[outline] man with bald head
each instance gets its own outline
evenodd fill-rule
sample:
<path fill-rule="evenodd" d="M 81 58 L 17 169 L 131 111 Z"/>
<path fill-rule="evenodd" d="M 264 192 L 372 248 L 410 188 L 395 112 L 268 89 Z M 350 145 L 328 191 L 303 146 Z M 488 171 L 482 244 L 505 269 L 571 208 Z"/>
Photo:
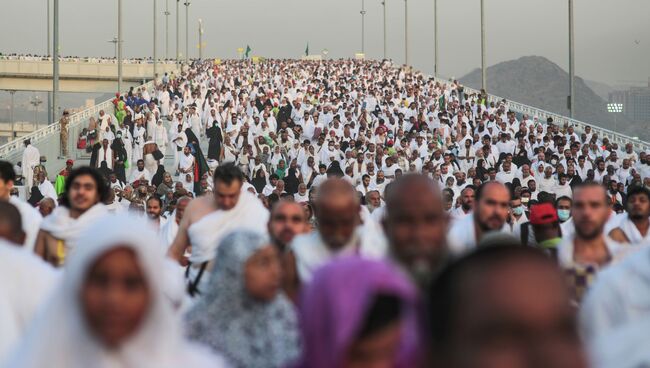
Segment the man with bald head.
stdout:
<path fill-rule="evenodd" d="M 374 241 L 363 241 L 360 212 L 360 201 L 353 187 L 344 179 L 332 178 L 327 180 L 320 185 L 314 201 L 314 213 L 317 220 L 317 231 L 295 237 L 291 243 L 290 249 L 286 256 L 286 275 L 285 290 L 290 298 L 295 298 L 300 285 L 310 281 L 315 270 L 337 256 L 356 254 L 364 257 L 381 258 L 384 254 Z"/>
<path fill-rule="evenodd" d="M 39 203 L 38 208 L 39 213 L 45 218 L 45 217 L 49 216 L 56 207 L 56 203 L 54 199 L 48 197 L 44 197 Z"/>
<path fill-rule="evenodd" d="M 384 231 L 389 243 L 390 257 L 409 274 L 417 285 L 423 289 L 429 284 L 432 276 L 441 266 L 445 259 L 447 254 L 446 233 L 449 219 L 447 214 L 443 209 L 440 191 L 435 182 L 426 176 L 413 174 L 400 177 L 389 186 L 386 191 L 386 210 L 382 223 Z"/>
<path fill-rule="evenodd" d="M 485 234 L 494 231 L 502 231 L 508 217 L 510 208 L 510 193 L 503 183 L 495 181 L 491 181 L 481 185 L 475 192 L 474 209 L 473 213 L 454 223 L 449 232 L 449 241 L 450 251 L 455 255 L 461 255 L 476 247 Z"/>

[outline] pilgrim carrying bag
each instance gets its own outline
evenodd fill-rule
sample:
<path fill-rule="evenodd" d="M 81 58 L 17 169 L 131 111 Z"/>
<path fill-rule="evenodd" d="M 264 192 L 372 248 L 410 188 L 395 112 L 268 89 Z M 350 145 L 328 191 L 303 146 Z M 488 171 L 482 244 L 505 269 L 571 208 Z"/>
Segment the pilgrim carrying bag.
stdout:
<path fill-rule="evenodd" d="M 188 280 L 187 291 L 190 296 L 193 297 L 201 294 L 198 288 L 198 286 L 208 264 L 208 261 L 204 261 L 206 262 L 201 263 L 198 275 L 196 277 L 194 280 Z M 189 264 L 186 269 L 185 276 L 187 278 L 189 278 L 190 269 L 193 265 Z"/>
<path fill-rule="evenodd" d="M 154 150 L 152 154 L 155 160 L 160 160 L 164 158 L 164 154 L 159 150 Z"/>

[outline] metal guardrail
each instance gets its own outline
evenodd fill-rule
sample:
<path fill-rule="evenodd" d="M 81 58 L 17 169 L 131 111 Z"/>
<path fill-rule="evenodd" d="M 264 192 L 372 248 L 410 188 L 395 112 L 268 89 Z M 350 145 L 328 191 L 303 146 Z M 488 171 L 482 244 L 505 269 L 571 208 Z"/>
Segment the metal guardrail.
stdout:
<path fill-rule="evenodd" d="M 512 111 L 517 113 L 530 115 L 530 117 L 537 116 L 546 118 L 551 117 L 556 124 L 562 125 L 567 124 L 574 127 L 578 132 L 582 133 L 587 126 L 591 127 L 592 133 L 597 133 L 599 139 L 608 138 L 610 142 L 622 145 L 629 143 L 633 144 L 633 149 L 638 152 L 650 150 L 650 142 L 643 141 L 635 137 L 631 137 L 599 126 L 574 119 L 555 113 L 521 103 L 513 101 L 494 95 L 488 93 L 488 102 L 500 103 L 502 100 L 506 100 L 506 106 Z M 480 90 L 463 86 L 467 94 L 480 93 Z M 446 79 L 439 77 L 432 77 L 437 81 L 443 83 L 449 83 L 450 79 Z"/>
<path fill-rule="evenodd" d="M 38 147 L 42 154 L 49 158 L 49 162 L 56 160 L 60 153 L 60 122 L 56 121 L 55 123 L 13 140 L 1 146 L 0 147 L 0 159 L 12 162 L 20 161 L 24 149 L 23 140 L 30 139 L 33 145 Z M 86 126 L 91 117 L 96 117 L 101 109 L 109 113 L 113 113 L 112 99 L 98 104 L 69 116 L 68 133 L 68 151 L 70 158 L 78 158 L 76 146 L 78 134 L 81 131 L 83 122 Z M 144 88 L 149 89 L 153 86 L 153 82 L 151 81 L 135 88 Z"/>

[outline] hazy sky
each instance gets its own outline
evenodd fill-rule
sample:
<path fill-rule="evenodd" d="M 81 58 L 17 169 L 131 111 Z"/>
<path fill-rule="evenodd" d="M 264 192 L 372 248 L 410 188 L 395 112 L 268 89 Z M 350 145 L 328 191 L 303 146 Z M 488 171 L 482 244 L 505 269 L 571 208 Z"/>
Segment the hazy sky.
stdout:
<path fill-rule="evenodd" d="M 198 19 L 202 18 L 205 25 L 204 56 L 227 58 L 237 57 L 237 48 L 251 45 L 254 55 L 285 58 L 301 56 L 308 41 L 311 54 L 328 48 L 330 57 L 349 57 L 361 49 L 361 0 L 190 0 L 190 55 L 198 56 Z M 636 81 L 644 84 L 650 76 L 650 0 L 575 0 L 576 74 L 587 79 L 618 85 Z M 487 51 L 488 65 L 528 55 L 542 55 L 557 63 L 566 70 L 568 65 L 567 0 L 486 0 Z M 117 0 L 60 0 L 60 41 L 62 55 L 114 55 L 114 45 L 107 42 L 117 34 Z M 480 66 L 480 0 L 438 0 L 439 26 L 440 71 L 442 75 L 459 77 Z M 0 53 L 46 53 L 46 0 L 3 1 L 3 20 L 0 24 Z M 408 0 L 409 11 L 410 61 L 416 68 L 429 72 L 433 71 L 433 0 Z M 152 55 L 152 22 L 153 0 L 123 0 L 124 48 L 125 57 Z M 386 0 L 388 16 L 388 56 L 398 62 L 404 62 L 404 0 Z M 369 58 L 383 57 L 383 28 L 381 0 L 366 0 L 366 53 Z M 175 49 L 176 0 L 158 0 L 158 49 L 161 56 L 165 56 L 165 4 L 169 3 L 169 55 L 173 57 Z M 180 50 L 185 51 L 185 8 L 181 3 Z"/>

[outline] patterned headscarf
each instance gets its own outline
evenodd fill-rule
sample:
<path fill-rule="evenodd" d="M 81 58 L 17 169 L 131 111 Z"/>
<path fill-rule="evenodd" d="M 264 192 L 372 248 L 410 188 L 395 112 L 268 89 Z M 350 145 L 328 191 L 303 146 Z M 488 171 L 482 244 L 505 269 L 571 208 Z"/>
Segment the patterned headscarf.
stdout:
<path fill-rule="evenodd" d="M 246 261 L 260 249 L 269 244 L 269 240 L 261 234 L 248 231 L 236 231 L 226 236 L 219 246 L 210 283 L 205 294 L 188 316 L 188 333 L 190 338 L 208 345 L 225 356 L 234 367 L 255 368 L 259 367 L 270 368 L 287 366 L 298 358 L 301 352 L 296 311 L 284 294 L 280 293 L 271 301 L 263 302 L 253 299 L 245 290 L 244 271 Z"/>

